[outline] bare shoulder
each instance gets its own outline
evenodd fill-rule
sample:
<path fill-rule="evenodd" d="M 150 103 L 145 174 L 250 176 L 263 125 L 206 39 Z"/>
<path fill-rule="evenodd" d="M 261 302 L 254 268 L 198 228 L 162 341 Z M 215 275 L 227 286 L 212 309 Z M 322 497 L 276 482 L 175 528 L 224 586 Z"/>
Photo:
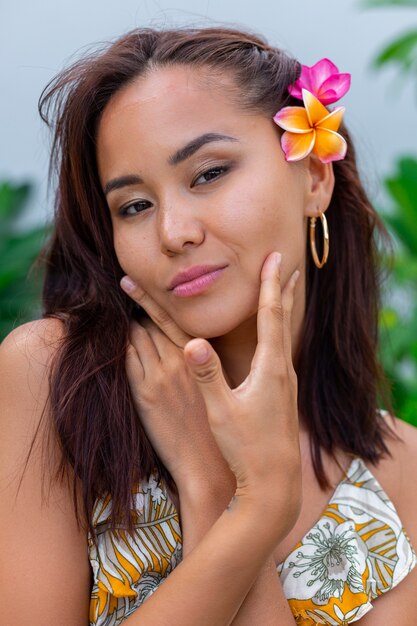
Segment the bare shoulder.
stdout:
<path fill-rule="evenodd" d="M 19 427 L 31 431 L 37 426 L 42 411 L 46 403 L 49 391 L 48 377 L 52 361 L 64 336 L 64 325 L 60 320 L 49 318 L 33 321 L 17 327 L 9 333 L 0 345 L 0 400 L 2 408 L 0 422 L 0 434 L 5 437 L 17 434 Z M 12 441 L 17 442 L 15 436 Z"/>
<path fill-rule="evenodd" d="M 8 489 L 19 484 L 18 477 L 23 475 L 30 450 L 30 462 L 26 476 L 40 476 L 42 458 L 48 458 L 52 470 L 54 462 L 60 458 L 57 438 L 48 436 L 54 432 L 52 419 L 48 411 L 49 383 L 49 376 L 52 360 L 64 335 L 63 323 L 56 319 L 41 319 L 16 327 L 3 341 L 0 346 L 0 489 L 5 478 L 13 476 L 14 480 L 8 483 Z"/>
<path fill-rule="evenodd" d="M 59 346 L 64 336 L 64 325 L 61 320 L 54 318 L 43 318 L 26 323 L 17 327 L 10 332 L 0 344 L 0 353 L 3 365 L 13 358 L 13 364 L 16 359 L 29 361 L 35 359 L 34 365 L 37 363 L 42 366 L 47 365 L 49 359 Z"/>
<path fill-rule="evenodd" d="M 391 453 L 391 457 L 384 459 L 381 463 L 382 467 L 385 463 L 390 474 L 394 474 L 399 481 L 410 480 L 417 470 L 417 428 L 396 416 L 391 416 L 387 414 L 383 417 L 385 421 L 399 438 L 398 440 L 390 439 L 386 440 L 387 445 Z"/>
<path fill-rule="evenodd" d="M 385 492 L 393 503 L 413 545 L 417 548 L 417 491 L 414 487 L 417 483 L 417 428 L 397 417 L 386 414 L 384 418 L 386 422 L 398 436 L 400 440 L 385 439 L 391 455 L 384 458 L 376 465 L 367 464 Z"/>
<path fill-rule="evenodd" d="M 2 582 L 1 597 L 9 599 L 4 604 L 4 623 L 40 625 L 54 623 L 78 626 L 87 622 L 90 579 L 90 568 L 87 555 L 87 539 L 85 531 L 77 526 L 72 495 L 67 483 L 54 480 L 57 464 L 61 459 L 61 450 L 47 403 L 49 392 L 49 375 L 52 361 L 64 336 L 64 324 L 56 319 L 42 319 L 17 327 L 0 344 L 0 500 L 2 504 L 0 508 L 0 578 Z M 25 585 L 25 602 L 21 603 L 21 588 L 29 573 L 31 585 Z"/>
<path fill-rule="evenodd" d="M 396 433 L 410 446 L 410 452 L 417 452 L 417 427 L 403 420 L 396 416 L 390 416 L 385 413 L 384 418 L 385 422 L 393 428 Z"/>

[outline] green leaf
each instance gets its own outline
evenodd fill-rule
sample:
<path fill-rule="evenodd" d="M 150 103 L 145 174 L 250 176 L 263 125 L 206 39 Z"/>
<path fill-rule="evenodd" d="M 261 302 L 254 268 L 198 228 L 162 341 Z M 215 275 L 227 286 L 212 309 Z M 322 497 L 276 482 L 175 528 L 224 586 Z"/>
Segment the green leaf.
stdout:
<path fill-rule="evenodd" d="M 393 215 L 385 215 L 384 220 L 391 228 L 398 237 L 403 245 L 411 252 L 415 249 L 415 238 L 413 233 L 410 233 L 405 224 L 403 219 L 399 216 Z"/>
<path fill-rule="evenodd" d="M 364 0 L 361 4 L 363 6 L 372 8 L 377 7 L 395 7 L 399 6 L 412 7 L 417 7 L 417 0 Z"/>
<path fill-rule="evenodd" d="M 417 160 L 411 157 L 403 157 L 397 161 L 396 166 L 397 171 L 391 176 L 387 177 L 384 181 L 385 186 L 388 192 L 395 204 L 393 212 L 388 213 L 382 212 L 383 219 L 392 229 L 413 256 L 417 257 Z"/>
<path fill-rule="evenodd" d="M 389 45 L 383 48 L 372 61 L 372 65 L 376 68 L 378 68 L 389 63 L 395 63 L 401 67 L 403 71 L 409 72 L 417 63 L 417 30 L 415 29 L 408 32 L 392 41 Z"/>
<path fill-rule="evenodd" d="M 38 255 L 40 248 L 44 242 L 45 234 L 45 229 L 41 228 L 37 228 L 19 237 L 11 237 L 6 241 L 4 241 L 1 251 L 0 280 L 0 294 L 9 285 L 15 281 L 25 278 L 30 267 Z"/>
<path fill-rule="evenodd" d="M 408 254 L 397 255 L 395 259 L 393 270 L 395 281 L 399 284 L 404 285 L 408 284 L 417 290 L 417 256 L 413 256 Z"/>
<path fill-rule="evenodd" d="M 24 210 L 32 188 L 32 184 L 26 183 L 17 185 L 7 181 L 0 181 L 0 342 L 14 327 L 41 316 L 41 295 L 43 271 L 35 272 L 29 272 L 46 239 L 49 233 L 50 228 L 36 226 L 24 231 L 16 228 L 16 219 Z"/>
<path fill-rule="evenodd" d="M 381 326 L 385 326 L 387 329 L 391 329 L 395 327 L 398 323 L 398 315 L 396 311 L 392 309 L 387 308 L 383 308 L 380 312 L 379 317 L 379 322 Z"/>
<path fill-rule="evenodd" d="M 10 223 L 14 221 L 24 208 L 32 189 L 32 185 L 28 182 L 19 185 L 15 185 L 7 181 L 0 183 L 0 221 L 2 225 L 2 230 L 10 226 Z"/>

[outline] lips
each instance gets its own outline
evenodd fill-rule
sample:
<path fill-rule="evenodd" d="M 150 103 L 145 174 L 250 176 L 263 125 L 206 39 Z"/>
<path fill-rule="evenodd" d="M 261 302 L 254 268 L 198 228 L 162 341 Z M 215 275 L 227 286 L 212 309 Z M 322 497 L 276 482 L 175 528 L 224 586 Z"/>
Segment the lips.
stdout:
<path fill-rule="evenodd" d="M 178 285 L 192 280 L 203 275 L 214 271 L 226 267 L 226 265 L 201 265 L 199 266 L 195 266 L 179 273 L 175 275 L 170 284 L 168 289 L 172 290 Z"/>

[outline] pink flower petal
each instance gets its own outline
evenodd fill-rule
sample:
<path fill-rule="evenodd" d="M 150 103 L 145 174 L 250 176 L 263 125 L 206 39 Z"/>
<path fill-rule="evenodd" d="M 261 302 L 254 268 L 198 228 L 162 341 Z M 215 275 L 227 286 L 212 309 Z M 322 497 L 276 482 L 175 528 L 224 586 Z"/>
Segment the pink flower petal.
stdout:
<path fill-rule="evenodd" d="M 332 75 L 322 83 L 319 92 L 319 98 L 322 103 L 326 105 L 330 104 L 342 98 L 346 94 L 350 87 L 351 81 L 351 74 L 347 73 Z"/>
<path fill-rule="evenodd" d="M 310 132 L 311 130 L 306 109 L 304 107 L 291 106 L 285 107 L 277 112 L 273 119 L 276 124 L 285 130 L 294 133 L 301 133 Z"/>
<path fill-rule="evenodd" d="M 350 89 L 351 75 L 348 73 L 339 73 L 337 66 L 328 59 L 324 58 L 311 67 L 303 65 L 300 77 L 294 84 L 288 87 L 288 92 L 295 98 L 302 99 L 302 88 L 306 89 L 312 93 L 325 105 L 330 104 L 340 99 Z"/>
<path fill-rule="evenodd" d="M 288 92 L 294 97 L 298 99 L 302 100 L 302 90 L 301 92 L 303 86 L 305 85 L 300 82 L 299 78 L 294 84 L 289 86 L 288 88 Z"/>
<path fill-rule="evenodd" d="M 282 134 L 281 141 L 281 145 L 287 161 L 297 161 L 303 159 L 310 153 L 314 146 L 316 131 L 312 129 L 309 133 L 299 134 L 292 133 L 287 131 Z"/>
<path fill-rule="evenodd" d="M 320 87 L 331 75 L 340 73 L 337 66 L 327 58 L 323 58 L 311 67 L 309 70 L 310 79 L 312 87 L 314 87 L 314 92 L 319 93 Z"/>
<path fill-rule="evenodd" d="M 313 92 L 314 86 L 313 82 L 312 84 L 310 69 L 307 65 L 302 65 L 302 70 L 300 76 L 299 81 L 301 84 L 301 86 Z"/>

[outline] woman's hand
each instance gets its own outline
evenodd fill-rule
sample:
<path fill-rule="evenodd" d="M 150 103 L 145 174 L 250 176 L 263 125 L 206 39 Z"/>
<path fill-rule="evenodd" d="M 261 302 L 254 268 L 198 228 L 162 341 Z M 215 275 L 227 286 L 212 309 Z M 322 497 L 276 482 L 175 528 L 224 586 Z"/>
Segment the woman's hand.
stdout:
<path fill-rule="evenodd" d="M 298 423 L 297 390 L 297 379 L 292 361 L 291 338 L 291 315 L 294 297 L 294 290 L 299 271 L 294 272 L 281 292 L 280 277 L 280 266 L 281 256 L 271 252 L 264 263 L 261 273 L 261 282 L 257 320 L 257 344 L 249 375 L 236 389 L 230 389 L 223 375 L 219 358 L 208 341 L 198 338 L 193 339 L 185 345 L 184 356 L 198 383 L 205 401 L 210 427 L 221 451 L 237 479 L 237 495 L 252 496 L 259 502 L 259 490 L 266 494 L 265 509 L 269 505 L 286 512 L 291 527 L 299 513 L 301 502 L 301 470 Z M 200 362 L 192 358 L 196 354 L 200 357 Z"/>
<path fill-rule="evenodd" d="M 131 321 L 130 344 L 127 351 L 126 368 L 129 384 L 134 402 L 144 428 L 156 452 L 173 477 L 180 493 L 185 486 L 195 488 L 217 498 L 221 497 L 226 505 L 236 491 L 236 479 L 220 451 L 209 426 L 205 403 L 197 382 L 184 360 L 184 347 L 191 339 L 153 299 L 139 287 L 135 286 L 134 290 L 129 292 L 130 297 L 146 311 L 151 319 L 145 318 L 139 322 Z M 122 287 L 127 282 L 122 280 Z"/>
<path fill-rule="evenodd" d="M 191 380 L 196 382 L 204 400 L 209 427 L 225 460 L 236 478 L 238 495 L 249 497 L 256 494 L 257 502 L 259 490 L 263 489 L 269 499 L 268 503 L 287 510 L 288 519 L 294 523 L 294 515 L 298 515 L 301 501 L 301 475 L 298 427 L 297 380 L 292 362 L 291 347 L 291 317 L 294 289 L 299 272 L 294 272 L 281 294 L 279 266 L 276 262 L 276 256 L 273 252 L 267 258 L 261 271 L 261 284 L 257 320 L 258 342 L 249 375 L 239 387 L 231 389 L 225 378 L 219 357 L 207 340 L 195 337 L 184 344 L 183 358 L 193 376 L 189 379 L 185 370 L 178 367 L 181 348 L 165 344 L 161 357 L 166 366 L 160 369 L 156 385 L 161 388 L 166 384 L 164 370 L 176 373 L 188 389 L 192 389 Z M 144 387 L 147 368 L 158 369 L 159 355 L 141 330 L 140 362 L 131 348 L 129 355 L 130 380 L 140 379 L 137 401 L 141 407 L 143 391 L 150 388 L 155 392 L 155 383 L 149 378 Z M 144 404 L 152 402 L 155 415 L 163 403 L 163 416 L 160 425 L 163 431 L 167 415 L 174 419 L 172 404 L 178 402 L 179 391 L 174 384 L 164 400 L 159 396 L 147 397 Z M 155 442 L 164 459 L 167 445 L 173 455 L 169 460 L 175 471 L 181 472 L 181 462 L 178 458 L 176 446 L 181 443 L 181 432 L 174 443 L 168 435 L 162 440 L 155 428 Z M 199 416 L 195 435 L 198 440 L 199 427 L 206 421 L 202 417 L 202 405 L 195 400 Z M 164 319 L 162 325 L 164 330 L 172 323 Z M 176 336 L 180 346 L 185 339 L 184 333 L 182 339 Z M 183 424 L 190 428 L 188 416 Z M 142 350 L 147 354 L 142 359 Z"/>

